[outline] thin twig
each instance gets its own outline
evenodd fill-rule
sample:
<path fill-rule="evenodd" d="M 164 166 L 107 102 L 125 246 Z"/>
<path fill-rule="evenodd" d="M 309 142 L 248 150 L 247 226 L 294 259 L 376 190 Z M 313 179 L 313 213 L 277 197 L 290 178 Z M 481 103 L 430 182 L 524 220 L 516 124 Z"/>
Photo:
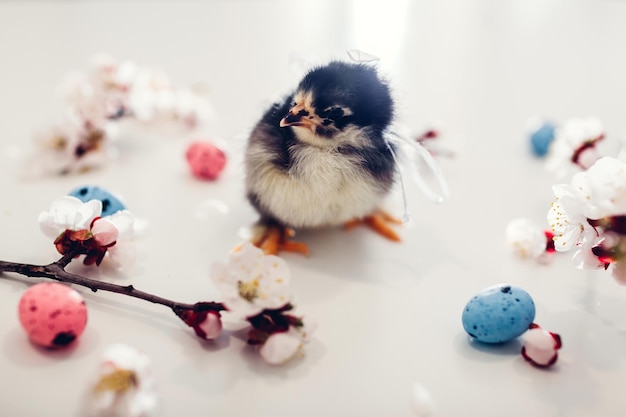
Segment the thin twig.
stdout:
<path fill-rule="evenodd" d="M 180 317 L 181 312 L 190 310 L 195 312 L 208 311 L 221 311 L 225 310 L 224 304 L 217 302 L 200 302 L 193 304 L 181 303 L 136 289 L 131 285 L 124 286 L 96 280 L 65 271 L 65 268 L 76 256 L 70 253 L 65 255 L 57 261 L 47 265 L 38 265 L 0 261 L 0 274 L 4 272 L 11 272 L 30 277 L 47 278 L 62 282 L 74 284 L 89 288 L 94 292 L 101 290 L 125 295 L 169 307 L 174 313 Z"/>

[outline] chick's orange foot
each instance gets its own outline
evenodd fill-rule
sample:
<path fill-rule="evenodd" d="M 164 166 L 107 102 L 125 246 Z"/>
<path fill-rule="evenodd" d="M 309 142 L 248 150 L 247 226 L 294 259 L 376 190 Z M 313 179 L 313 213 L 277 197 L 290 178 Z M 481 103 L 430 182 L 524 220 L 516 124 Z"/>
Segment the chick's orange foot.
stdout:
<path fill-rule="evenodd" d="M 295 231 L 290 228 L 274 224 L 262 226 L 262 227 L 258 233 L 252 240 L 253 244 L 263 250 L 267 255 L 276 255 L 281 251 L 285 252 L 300 253 L 304 255 L 308 255 L 308 248 L 306 244 L 301 242 L 297 242 L 289 240 L 291 238 L 295 235 Z"/>
<path fill-rule="evenodd" d="M 376 211 L 370 215 L 347 222 L 344 226 L 345 230 L 350 230 L 359 225 L 364 225 L 386 238 L 393 241 L 401 241 L 400 236 L 392 229 L 390 225 L 398 225 L 402 223 L 402 221 L 382 211 Z"/>

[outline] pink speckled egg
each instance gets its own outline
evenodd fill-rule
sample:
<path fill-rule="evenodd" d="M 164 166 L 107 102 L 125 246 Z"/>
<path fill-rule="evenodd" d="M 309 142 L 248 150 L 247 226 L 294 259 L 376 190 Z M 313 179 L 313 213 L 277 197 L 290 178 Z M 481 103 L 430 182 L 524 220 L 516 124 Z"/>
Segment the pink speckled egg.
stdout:
<path fill-rule="evenodd" d="M 23 327 L 32 341 L 37 344 L 46 347 L 55 348 L 64 347 L 70 344 L 81 335 L 85 328 L 87 320 L 87 310 L 83 298 L 77 291 L 66 285 L 58 283 L 40 283 L 29 288 L 21 298 L 18 309 L 20 321 Z"/>
<path fill-rule="evenodd" d="M 203 179 L 216 180 L 226 164 L 226 157 L 223 151 L 210 143 L 201 141 L 198 141 L 191 144 L 186 151 L 186 158 L 193 175 L 198 178 Z"/>

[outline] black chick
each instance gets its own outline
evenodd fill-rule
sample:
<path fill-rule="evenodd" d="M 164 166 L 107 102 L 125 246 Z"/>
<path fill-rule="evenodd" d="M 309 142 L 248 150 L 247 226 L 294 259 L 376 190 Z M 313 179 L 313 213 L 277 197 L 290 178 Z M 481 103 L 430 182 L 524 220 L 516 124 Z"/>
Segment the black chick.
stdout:
<path fill-rule="evenodd" d="M 386 223 L 395 220 L 378 210 L 379 204 L 389 191 L 394 181 L 395 162 L 384 136 L 393 119 L 394 105 L 389 86 L 379 76 L 375 68 L 368 65 L 334 61 L 308 72 L 293 93 L 280 102 L 275 103 L 263 116 L 253 130 L 248 141 L 245 157 L 246 187 L 248 199 L 261 216 L 259 223 L 264 227 L 264 233 L 256 238 L 254 242 L 268 253 L 275 253 L 279 250 L 307 251 L 305 245 L 286 241 L 293 228 L 311 228 L 364 222 L 392 240 L 400 239 Z"/>

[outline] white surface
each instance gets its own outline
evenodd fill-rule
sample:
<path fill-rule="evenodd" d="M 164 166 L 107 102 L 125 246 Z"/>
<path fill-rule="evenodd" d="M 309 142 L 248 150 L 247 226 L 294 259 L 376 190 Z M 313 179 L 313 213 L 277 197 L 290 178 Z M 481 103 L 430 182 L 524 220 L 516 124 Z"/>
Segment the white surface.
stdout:
<path fill-rule="evenodd" d="M 431 393 L 438 416 L 623 416 L 626 408 L 623 386 L 626 375 L 626 288 L 616 285 L 607 272 L 575 270 L 565 254 L 547 267 L 515 260 L 504 245 L 504 227 L 513 217 L 526 216 L 543 223 L 551 197 L 552 178 L 528 152 L 525 125 L 530 117 L 537 114 L 561 122 L 570 117 L 595 114 L 605 122 L 608 136 L 616 141 L 624 131 L 626 1 L 385 1 L 380 3 L 326 1 L 98 2 L 0 2 L 0 259 L 44 263 L 57 259 L 52 244 L 39 232 L 36 217 L 57 197 L 80 185 L 97 183 L 125 197 L 130 210 L 149 221 L 149 234 L 137 242 L 140 260 L 132 274 L 109 279 L 182 301 L 209 300 L 217 296 L 208 279 L 208 268 L 239 242 L 240 227 L 251 224 L 256 216 L 243 197 L 241 174 L 242 134 L 252 126 L 270 100 L 296 83 L 305 58 L 343 57 L 343 50 L 354 47 L 380 56 L 398 95 L 400 120 L 416 131 L 437 122 L 458 151 L 455 159 L 441 160 L 453 194 L 446 204 L 435 206 L 412 188 L 408 197 L 414 222 L 401 230 L 404 242 L 392 244 L 366 230 L 328 230 L 298 234 L 310 246 L 310 258 L 287 254 L 299 311 L 320 324 L 303 358 L 278 369 L 264 364 L 246 345 L 236 323 L 216 343 L 202 343 L 167 309 L 117 295 L 82 291 L 89 304 L 89 326 L 74 349 L 50 353 L 32 347 L 19 326 L 16 311 L 20 296 L 33 280 L 3 276 L 0 280 L 0 414 L 8 416 L 79 416 L 81 401 L 103 348 L 119 341 L 143 350 L 154 360 L 161 404 L 158 416 L 411 416 L 412 388 L 417 381 Z M 55 89 L 68 70 L 84 68 L 90 56 L 98 51 L 164 70 L 178 86 L 199 82 L 207 86 L 217 116 L 207 132 L 228 142 L 229 166 L 220 182 L 204 184 L 189 177 L 183 156 L 189 137 L 163 134 L 125 135 L 121 159 L 103 169 L 78 176 L 19 181 L 13 151 L 27 149 L 33 129 L 49 124 L 60 111 Z M 547 372 L 530 367 L 519 354 L 519 343 L 491 349 L 469 343 L 460 322 L 462 308 L 472 295 L 487 286 L 505 281 L 527 289 L 537 304 L 537 322 L 562 336 L 564 344 L 557 366 Z M 227 204 L 228 212 L 201 208 L 211 198 Z"/>

